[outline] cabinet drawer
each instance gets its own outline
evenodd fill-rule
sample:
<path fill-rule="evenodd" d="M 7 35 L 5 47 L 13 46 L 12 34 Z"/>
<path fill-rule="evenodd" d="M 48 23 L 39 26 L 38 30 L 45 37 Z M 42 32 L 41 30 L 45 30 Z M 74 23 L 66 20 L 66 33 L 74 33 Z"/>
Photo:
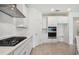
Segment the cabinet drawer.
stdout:
<path fill-rule="evenodd" d="M 14 52 L 13 51 L 8 54 L 9 55 L 14 55 Z"/>
<path fill-rule="evenodd" d="M 24 48 L 24 50 L 23 48 L 19 54 L 22 55 L 26 55 L 26 48 Z"/>
<path fill-rule="evenodd" d="M 14 55 L 25 55 L 25 54 L 29 55 L 31 51 L 32 47 L 32 38 L 30 38 L 27 40 L 22 44 L 14 51 Z"/>
<path fill-rule="evenodd" d="M 24 50 L 25 46 L 25 41 L 22 45 L 15 49 L 17 50 L 14 51 L 14 55 L 20 55 L 23 50 Z"/>
<path fill-rule="evenodd" d="M 27 43 L 28 45 L 26 47 L 26 53 L 28 56 L 31 52 L 32 48 L 32 39 L 29 39 Z"/>

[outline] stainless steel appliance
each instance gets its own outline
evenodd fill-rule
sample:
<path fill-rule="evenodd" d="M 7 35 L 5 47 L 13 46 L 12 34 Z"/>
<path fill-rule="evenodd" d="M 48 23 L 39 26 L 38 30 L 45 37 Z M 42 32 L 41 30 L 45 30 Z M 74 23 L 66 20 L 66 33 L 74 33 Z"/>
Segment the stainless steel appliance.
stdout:
<path fill-rule="evenodd" d="M 57 31 L 57 28 L 55 27 L 48 27 L 48 37 L 56 37 L 57 33 L 56 35 Z"/>

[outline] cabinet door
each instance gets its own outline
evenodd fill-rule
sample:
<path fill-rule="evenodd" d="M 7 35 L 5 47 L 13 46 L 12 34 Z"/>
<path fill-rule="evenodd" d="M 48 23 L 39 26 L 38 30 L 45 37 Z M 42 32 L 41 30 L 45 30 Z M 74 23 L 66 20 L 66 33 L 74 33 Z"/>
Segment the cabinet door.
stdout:
<path fill-rule="evenodd" d="M 48 19 L 48 24 L 49 28 L 50 26 L 54 27 L 52 26 L 57 26 L 57 19 L 58 21 L 57 16 L 49 16 Z"/>
<path fill-rule="evenodd" d="M 59 41 L 63 41 L 67 43 L 69 42 L 69 37 L 68 33 L 69 35 L 68 24 L 63 24 L 59 23 L 58 25 L 57 23 L 57 38 Z"/>
<path fill-rule="evenodd" d="M 68 17 L 62 16 L 58 16 L 57 19 L 57 23 L 68 23 Z"/>
<path fill-rule="evenodd" d="M 29 55 L 31 53 L 32 47 L 32 38 L 33 37 L 29 38 L 28 42 L 27 40 L 26 50 L 26 54 Z"/>
<path fill-rule="evenodd" d="M 23 45 L 23 47 L 19 54 L 22 55 L 26 55 L 27 51 L 26 53 L 27 48 L 26 45 L 28 45 L 27 40 Z"/>
<path fill-rule="evenodd" d="M 32 37 L 27 40 L 22 44 L 18 47 L 17 48 L 14 52 L 14 55 L 24 55 L 25 54 L 29 55 L 31 53 L 32 47 Z"/>
<path fill-rule="evenodd" d="M 9 55 L 14 55 L 14 51 L 13 51 L 8 54 Z"/>
<path fill-rule="evenodd" d="M 15 49 L 17 50 L 14 51 L 14 55 L 19 55 L 23 54 L 23 53 L 25 50 L 25 46 L 27 42 L 26 40 L 25 42 Z"/>

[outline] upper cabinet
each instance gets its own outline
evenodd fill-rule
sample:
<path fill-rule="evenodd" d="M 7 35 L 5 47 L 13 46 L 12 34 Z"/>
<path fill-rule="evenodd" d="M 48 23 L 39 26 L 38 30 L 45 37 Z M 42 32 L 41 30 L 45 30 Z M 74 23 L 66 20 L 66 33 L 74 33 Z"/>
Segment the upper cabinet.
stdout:
<path fill-rule="evenodd" d="M 48 26 L 57 26 L 57 24 L 59 24 L 60 22 L 60 24 L 64 23 L 68 23 L 68 17 L 64 16 L 48 16 Z"/>
<path fill-rule="evenodd" d="M 16 4 L 18 5 L 14 4 L 0 4 L 0 11 L 12 17 L 19 18 L 25 18 L 25 14 L 26 14 L 23 9 L 24 5 L 20 4 L 22 5 Z"/>
<path fill-rule="evenodd" d="M 57 26 L 57 17 L 53 16 L 49 16 L 48 19 L 48 24 L 49 28 L 51 26 Z"/>
<path fill-rule="evenodd" d="M 55 18 L 57 18 L 57 23 L 68 23 L 68 17 L 63 16 L 59 16 Z"/>

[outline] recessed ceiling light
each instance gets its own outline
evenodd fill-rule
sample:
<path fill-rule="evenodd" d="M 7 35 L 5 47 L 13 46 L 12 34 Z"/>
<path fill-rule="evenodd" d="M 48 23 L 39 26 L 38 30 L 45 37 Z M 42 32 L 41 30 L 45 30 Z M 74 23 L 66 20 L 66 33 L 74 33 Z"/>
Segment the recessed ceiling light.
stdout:
<path fill-rule="evenodd" d="M 51 8 L 51 11 L 55 11 L 55 9 L 53 8 Z"/>
<path fill-rule="evenodd" d="M 12 7 L 17 7 L 14 5 L 12 5 Z"/>
<path fill-rule="evenodd" d="M 67 11 L 71 11 L 71 8 L 67 8 Z"/>

